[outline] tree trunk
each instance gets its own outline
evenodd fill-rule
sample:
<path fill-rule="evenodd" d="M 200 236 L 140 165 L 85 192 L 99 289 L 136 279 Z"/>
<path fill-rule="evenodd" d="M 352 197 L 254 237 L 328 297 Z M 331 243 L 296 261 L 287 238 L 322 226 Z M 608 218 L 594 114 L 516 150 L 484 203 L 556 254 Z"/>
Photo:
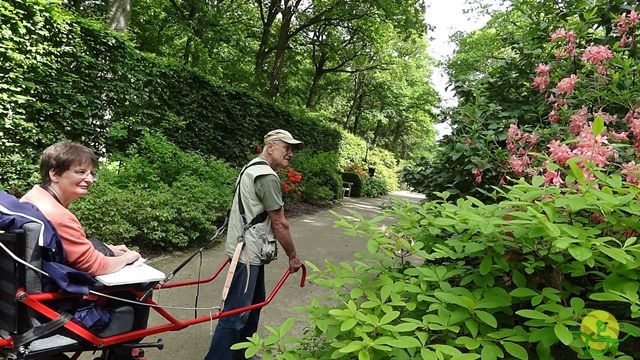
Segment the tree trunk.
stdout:
<path fill-rule="evenodd" d="M 188 66 L 193 59 L 193 48 L 194 36 L 190 34 L 187 38 L 185 43 L 185 47 L 183 57 L 183 64 Z M 195 6 L 191 6 L 188 16 L 187 21 L 192 24 L 196 14 L 196 10 Z M 193 26 L 192 29 L 193 31 Z"/>
<path fill-rule="evenodd" d="M 261 20 L 262 24 L 262 32 L 259 46 L 255 56 L 255 60 L 254 75 L 256 80 L 260 82 L 266 70 L 266 65 L 267 58 L 270 52 L 269 45 L 271 38 L 271 32 L 273 24 L 280 10 L 279 4 L 281 0 L 270 0 L 266 14 L 264 12 L 262 4 L 262 0 L 256 0 L 257 3 L 260 9 Z"/>
<path fill-rule="evenodd" d="M 392 142 L 390 145 L 389 150 L 394 153 L 396 152 L 398 143 L 401 135 L 402 133 L 402 129 L 404 126 L 405 120 L 401 120 L 396 123 L 396 124 L 394 128 L 394 133 Z"/>
<path fill-rule="evenodd" d="M 285 54 L 290 38 L 290 33 L 289 33 L 294 12 L 294 6 L 296 6 L 291 1 L 285 0 L 283 10 L 281 14 L 282 16 L 281 24 L 278 36 L 278 41 L 276 45 L 276 50 L 273 64 L 271 72 L 269 75 L 269 84 L 268 97 L 272 100 L 276 100 L 280 89 L 280 82 L 284 65 Z"/>
<path fill-rule="evenodd" d="M 107 22 L 108 26 L 117 31 L 125 32 L 129 24 L 131 15 L 131 4 L 130 0 L 108 0 L 107 17 Z"/>
<path fill-rule="evenodd" d="M 343 127 L 345 130 L 349 128 L 348 127 L 352 117 L 353 117 L 357 110 L 357 106 L 359 99 L 361 95 L 364 79 L 364 73 L 356 73 L 354 79 L 354 94 L 352 102 Z"/>
<path fill-rule="evenodd" d="M 309 90 L 307 99 L 305 107 L 309 109 L 312 108 L 315 104 L 315 100 L 320 81 L 322 77 L 322 73 L 320 73 L 316 72 L 312 80 L 312 83 Z"/>
<path fill-rule="evenodd" d="M 324 66 L 327 60 L 327 55 L 322 53 L 315 66 L 314 77 L 313 76 L 311 87 L 310 87 L 306 103 L 306 108 L 311 108 L 315 105 L 315 101 L 317 94 L 318 88 L 321 80 L 325 73 Z"/>

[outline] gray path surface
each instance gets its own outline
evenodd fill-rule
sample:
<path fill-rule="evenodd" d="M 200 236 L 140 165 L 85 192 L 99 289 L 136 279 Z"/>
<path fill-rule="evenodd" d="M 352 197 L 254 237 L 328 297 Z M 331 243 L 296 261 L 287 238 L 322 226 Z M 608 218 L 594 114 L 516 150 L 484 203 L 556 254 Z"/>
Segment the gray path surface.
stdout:
<path fill-rule="evenodd" d="M 323 269 L 325 258 L 334 262 L 349 261 L 354 259 L 353 253 L 366 250 L 366 242 L 362 239 L 346 235 L 343 230 L 333 227 L 337 218 L 327 210 L 312 215 L 296 217 L 290 220 L 291 231 L 299 256 L 303 261 L 308 260 Z M 180 359 L 202 359 L 209 346 L 212 329 L 217 325 L 215 321 L 191 326 L 176 332 L 167 332 L 146 338 L 145 341 L 154 341 L 159 338 L 163 339 L 165 346 L 164 350 L 146 349 L 146 355 L 153 360 Z M 321 297 L 326 289 L 307 283 L 304 288 L 299 288 L 300 274 L 293 274 L 277 294 L 272 303 L 261 310 L 260 334 L 266 333 L 265 325 L 277 326 L 290 317 L 303 317 L 292 308 L 309 304 L 312 299 Z M 338 214 L 349 215 L 349 210 L 357 211 L 367 219 L 381 213 L 380 206 L 389 203 L 391 197 L 412 201 L 420 200 L 417 195 L 406 192 L 399 192 L 387 197 L 374 199 L 360 198 L 345 198 L 342 205 L 333 209 Z M 154 299 L 163 305 L 172 306 L 193 307 L 196 294 L 196 286 L 190 286 L 175 290 L 164 290 L 155 295 Z M 222 287 L 227 270 L 211 283 L 202 285 L 199 292 L 199 307 L 203 308 L 215 305 L 219 302 Z M 208 277 L 225 259 L 222 242 L 203 252 L 201 277 Z M 266 288 L 268 294 L 284 273 L 288 265 L 286 257 L 280 248 L 280 259 L 266 266 Z M 155 267 L 166 272 L 170 272 L 191 254 L 185 253 L 150 262 Z M 179 272 L 174 281 L 182 281 L 197 279 L 200 260 L 197 256 L 193 261 Z M 194 310 L 171 309 L 170 311 L 177 319 L 188 319 L 194 316 Z M 153 310 L 149 325 L 156 325 L 165 322 Z M 207 311 L 199 311 L 198 316 L 207 315 Z"/>

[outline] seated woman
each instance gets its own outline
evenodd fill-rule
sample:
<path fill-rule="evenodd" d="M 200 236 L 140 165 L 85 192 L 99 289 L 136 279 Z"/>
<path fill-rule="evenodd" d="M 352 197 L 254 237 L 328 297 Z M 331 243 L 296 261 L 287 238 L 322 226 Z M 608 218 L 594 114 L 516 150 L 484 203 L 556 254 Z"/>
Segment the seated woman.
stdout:
<path fill-rule="evenodd" d="M 37 207 L 54 226 L 61 238 L 68 265 L 95 276 L 116 272 L 128 264 L 136 261 L 140 256 L 137 252 L 129 250 L 125 245 L 108 245 L 114 253 L 115 257 L 108 257 L 96 250 L 90 240 L 88 240 L 82 226 L 75 215 L 67 207 L 75 200 L 87 194 L 89 189 L 96 179 L 94 169 L 97 165 L 97 157 L 91 150 L 81 144 L 70 142 L 59 142 L 46 148 L 41 157 L 40 168 L 41 184 L 36 185 L 21 198 L 22 201 L 31 203 Z"/>
<path fill-rule="evenodd" d="M 134 262 L 141 256 L 138 252 L 130 250 L 124 245 L 106 245 L 113 251 L 114 256 L 107 256 L 95 249 L 92 243 L 87 237 L 83 228 L 78 219 L 68 208 L 73 201 L 87 194 L 89 189 L 96 179 L 97 157 L 90 149 L 78 143 L 63 141 L 54 144 L 45 149 L 41 156 L 40 167 L 41 183 L 36 185 L 22 197 L 21 201 L 31 203 L 36 206 L 53 225 L 59 234 L 67 261 L 67 265 L 95 276 L 112 273 L 121 269 L 126 265 Z M 145 306 L 135 306 L 135 314 L 133 329 L 142 329 L 146 327 L 150 310 Z M 130 359 L 130 354 L 122 354 L 122 359 Z"/>

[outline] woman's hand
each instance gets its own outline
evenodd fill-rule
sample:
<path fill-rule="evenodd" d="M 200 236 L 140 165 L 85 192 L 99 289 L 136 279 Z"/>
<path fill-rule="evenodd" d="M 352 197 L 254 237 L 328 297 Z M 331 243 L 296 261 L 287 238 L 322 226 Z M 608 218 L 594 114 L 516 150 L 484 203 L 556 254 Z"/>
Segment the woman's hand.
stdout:
<path fill-rule="evenodd" d="M 130 251 L 126 246 L 127 245 L 108 245 L 109 247 L 113 252 L 115 256 L 121 256 Z"/>

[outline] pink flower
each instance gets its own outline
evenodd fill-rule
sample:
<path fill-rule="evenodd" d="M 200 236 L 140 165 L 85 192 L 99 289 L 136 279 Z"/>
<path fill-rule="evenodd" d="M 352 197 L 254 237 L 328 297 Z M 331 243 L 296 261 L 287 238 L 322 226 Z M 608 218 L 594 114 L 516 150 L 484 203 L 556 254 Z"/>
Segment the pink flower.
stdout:
<path fill-rule="evenodd" d="M 612 157 L 613 151 L 611 147 L 609 146 L 605 136 L 603 135 L 594 136 L 591 130 L 590 126 L 586 126 L 578 136 L 578 141 L 575 148 L 572 152 L 574 156 L 582 157 L 585 161 L 592 161 L 597 167 L 602 167 L 608 164 L 608 159 Z"/>
<path fill-rule="evenodd" d="M 479 184 L 482 182 L 482 178 L 483 172 L 479 167 L 477 167 L 472 170 L 473 177 L 474 175 L 475 182 Z"/>
<path fill-rule="evenodd" d="M 546 88 L 550 82 L 550 80 L 549 76 L 536 76 L 533 80 L 533 87 L 537 89 L 541 92 L 543 92 Z"/>
<path fill-rule="evenodd" d="M 629 111 L 625 117 L 625 119 L 628 123 L 629 128 L 634 136 L 635 138 L 639 139 L 640 137 L 640 109 L 637 109 L 633 110 L 629 110 Z"/>
<path fill-rule="evenodd" d="M 579 135 L 582 131 L 587 125 L 588 115 L 588 110 L 583 106 L 580 110 L 571 115 L 570 119 L 569 130 L 573 135 Z"/>
<path fill-rule="evenodd" d="M 570 94 L 573 92 L 575 85 L 578 80 L 577 75 L 573 74 L 568 77 L 563 79 L 557 84 L 556 89 L 556 93 L 559 94 Z"/>
<path fill-rule="evenodd" d="M 560 39 L 565 39 L 566 34 L 566 30 L 564 28 L 560 28 L 556 30 L 551 34 L 550 39 L 552 42 L 557 40 Z"/>
<path fill-rule="evenodd" d="M 516 175 L 523 175 L 526 170 L 526 166 L 531 163 L 531 159 L 527 156 L 519 157 L 515 155 L 512 155 L 509 161 L 510 165 L 512 169 Z"/>
<path fill-rule="evenodd" d="M 562 107 L 566 106 L 568 102 L 567 99 L 563 98 L 558 98 L 555 105 L 559 106 L 557 107 Z"/>
<path fill-rule="evenodd" d="M 549 121 L 554 124 L 559 122 L 560 121 L 560 117 L 558 113 L 554 110 L 550 112 L 549 117 Z"/>
<path fill-rule="evenodd" d="M 609 60 L 613 57 L 613 53 L 608 46 L 600 45 L 592 45 L 587 47 L 581 57 L 582 61 L 589 63 L 593 65 L 598 65 L 602 64 L 605 60 Z"/>
<path fill-rule="evenodd" d="M 561 144 L 558 140 L 554 140 L 548 144 L 549 151 L 551 159 L 557 164 L 565 165 L 568 160 L 573 156 L 571 149 L 565 144 Z"/>
<path fill-rule="evenodd" d="M 602 117 L 604 121 L 607 125 L 616 123 L 617 119 L 617 117 L 606 112 L 603 112 L 602 109 L 600 109 L 592 115 L 594 115 L 594 118 L 600 116 Z"/>
<path fill-rule="evenodd" d="M 625 177 L 628 182 L 636 185 L 640 185 L 640 177 L 639 179 L 640 171 L 640 167 L 635 164 L 635 160 L 630 162 L 622 165 L 622 169 L 621 173 L 626 176 Z"/>
<path fill-rule="evenodd" d="M 538 76 L 548 76 L 550 72 L 551 68 L 551 66 L 546 64 L 540 63 L 536 68 L 535 70 Z"/>
<path fill-rule="evenodd" d="M 629 141 L 628 136 L 628 132 L 622 132 L 618 133 L 614 132 L 609 132 L 609 135 L 613 138 L 619 141 Z"/>
<path fill-rule="evenodd" d="M 547 171 L 544 175 L 545 180 L 543 185 L 547 186 L 551 185 L 558 186 L 564 183 L 558 172 L 554 171 L 551 171 L 547 170 Z"/>

